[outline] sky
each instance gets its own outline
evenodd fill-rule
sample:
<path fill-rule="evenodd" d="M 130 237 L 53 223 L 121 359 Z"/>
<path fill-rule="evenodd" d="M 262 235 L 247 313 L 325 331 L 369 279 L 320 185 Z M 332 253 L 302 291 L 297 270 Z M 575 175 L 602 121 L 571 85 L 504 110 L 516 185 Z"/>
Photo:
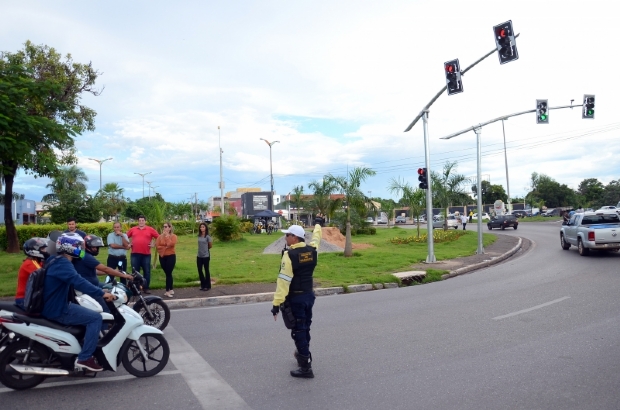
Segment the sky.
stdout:
<path fill-rule="evenodd" d="M 372 197 L 400 199 L 389 187 L 392 179 L 417 186 L 417 168 L 426 166 L 422 120 L 408 132 L 403 131 L 445 83 L 443 63 L 458 57 L 462 70 L 495 48 L 493 26 L 512 19 L 520 59 L 501 66 L 496 52 L 463 75 L 463 93 L 449 96 L 444 92 L 430 109 L 428 124 L 430 169 L 438 172 L 447 161 L 457 161 L 457 172 L 471 178 L 477 175 L 476 135 L 471 131 L 446 141 L 442 137 L 507 114 L 534 109 L 536 99 L 548 99 L 550 107 L 581 103 L 584 94 L 596 94 L 595 120 L 583 120 L 580 108 L 551 110 L 548 125 L 537 125 L 533 112 L 505 121 L 505 149 L 501 121 L 481 128 L 481 178 L 507 187 L 506 161 L 510 196 L 522 196 L 529 191 L 531 173 L 545 174 L 575 190 L 584 178 L 597 178 L 604 184 L 620 179 L 620 110 L 616 32 L 615 1 L 527 0 L 516 2 L 478 1 L 373 1 L 357 0 L 297 2 L 285 1 L 169 1 L 149 0 L 92 2 L 23 0 L 3 3 L 0 19 L 0 50 L 15 52 L 28 40 L 51 47 L 81 63 L 91 62 L 101 74 L 96 85 L 104 91 L 99 96 L 84 95 L 83 102 L 97 112 L 96 130 L 76 137 L 79 166 L 89 176 L 88 191 L 95 194 L 101 182 L 117 182 L 132 200 L 156 191 L 170 202 L 205 200 L 220 194 L 220 146 L 225 193 L 245 186 L 269 191 L 271 163 L 276 194 L 287 194 L 296 186 L 321 180 L 325 174 L 344 175 L 354 167 L 369 167 L 377 172 L 360 187 Z M 19 173 L 13 190 L 40 202 L 50 179 Z M 91 160 L 110 158 L 102 166 Z M 271 148 L 261 138 L 274 143 Z"/>

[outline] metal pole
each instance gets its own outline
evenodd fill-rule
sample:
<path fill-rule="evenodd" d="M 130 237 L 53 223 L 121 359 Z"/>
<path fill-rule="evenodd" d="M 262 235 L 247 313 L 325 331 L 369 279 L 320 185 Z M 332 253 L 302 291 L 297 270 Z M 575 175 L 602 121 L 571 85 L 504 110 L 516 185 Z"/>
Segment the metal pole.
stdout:
<path fill-rule="evenodd" d="M 509 176 L 508 167 L 507 156 L 506 145 L 505 132 L 504 123 L 505 119 L 502 119 L 502 126 L 504 142 L 505 159 L 506 175 L 507 186 L 508 206 L 508 212 L 512 212 L 512 206 L 510 193 L 509 186 Z"/>
<path fill-rule="evenodd" d="M 102 164 L 107 161 L 110 160 L 114 159 L 113 158 L 109 158 L 101 160 L 92 158 L 89 158 L 89 160 L 92 160 L 96 162 L 100 165 L 100 191 L 102 188 Z"/>
<path fill-rule="evenodd" d="M 272 166 L 272 146 L 270 143 L 269 147 L 270 153 L 270 172 L 271 192 L 271 207 L 272 213 L 274 209 L 273 205 L 274 199 L 273 177 Z"/>
<path fill-rule="evenodd" d="M 424 145 L 425 147 L 425 162 L 427 170 L 427 182 L 428 188 L 426 193 L 427 235 L 427 242 L 428 252 L 426 260 L 426 263 L 436 263 L 436 258 L 434 254 L 433 228 L 432 209 L 432 188 L 430 174 L 431 176 L 430 163 L 430 151 L 428 137 L 428 109 L 423 114 Z"/>
<path fill-rule="evenodd" d="M 478 241 L 477 254 L 484 254 L 483 244 L 482 237 L 482 223 L 483 209 L 482 209 L 481 180 L 481 127 L 479 127 L 474 129 L 477 136 L 477 209 L 477 219 Z"/>
<path fill-rule="evenodd" d="M 134 172 L 134 174 L 140 175 L 142 177 L 143 181 L 143 199 L 144 197 L 144 177 L 149 174 L 153 172 L 142 173 L 138 173 Z"/>
<path fill-rule="evenodd" d="M 220 179 L 221 201 L 221 209 L 220 216 L 224 216 L 224 188 L 223 175 L 223 171 L 222 158 L 223 150 L 221 149 L 220 126 L 218 126 L 218 142 L 220 154 Z"/>

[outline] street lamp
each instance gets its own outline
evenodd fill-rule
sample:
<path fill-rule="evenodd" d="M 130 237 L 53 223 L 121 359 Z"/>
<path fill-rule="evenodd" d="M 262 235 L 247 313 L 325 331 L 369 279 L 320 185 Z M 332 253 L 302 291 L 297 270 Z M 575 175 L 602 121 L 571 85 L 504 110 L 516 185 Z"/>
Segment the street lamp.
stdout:
<path fill-rule="evenodd" d="M 90 160 L 96 161 L 100 166 L 100 191 L 102 188 L 102 164 L 107 161 L 110 160 L 114 159 L 110 157 L 110 158 L 105 159 L 101 160 L 92 158 L 87 158 Z"/>
<path fill-rule="evenodd" d="M 134 174 L 138 174 L 138 175 L 142 176 L 143 182 L 143 199 L 144 197 L 144 177 L 149 174 L 153 172 L 142 173 L 138 173 L 134 172 Z"/>
<path fill-rule="evenodd" d="M 273 200 L 274 193 L 274 189 L 273 184 L 274 186 L 272 167 L 272 147 L 275 143 L 279 143 L 281 141 L 276 141 L 270 142 L 264 138 L 260 138 L 260 140 L 262 140 L 266 142 L 270 149 L 270 171 L 271 191 L 271 199 L 272 203 L 271 210 L 273 211 L 273 206 L 274 198 Z"/>
<path fill-rule="evenodd" d="M 158 186 L 152 186 L 150 185 L 154 183 L 152 182 L 146 181 L 146 182 L 149 186 L 149 202 L 151 198 L 151 189 L 153 189 L 153 193 L 155 194 L 155 188 L 160 187 Z"/>

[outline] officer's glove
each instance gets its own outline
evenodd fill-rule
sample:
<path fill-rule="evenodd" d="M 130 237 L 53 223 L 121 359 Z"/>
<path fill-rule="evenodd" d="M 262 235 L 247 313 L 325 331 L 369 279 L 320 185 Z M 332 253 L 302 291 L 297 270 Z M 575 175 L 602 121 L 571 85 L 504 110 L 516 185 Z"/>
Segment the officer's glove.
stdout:
<path fill-rule="evenodd" d="M 279 314 L 280 308 L 279 306 L 273 306 L 271 310 L 271 314 L 272 312 L 273 316 L 275 316 Z"/>

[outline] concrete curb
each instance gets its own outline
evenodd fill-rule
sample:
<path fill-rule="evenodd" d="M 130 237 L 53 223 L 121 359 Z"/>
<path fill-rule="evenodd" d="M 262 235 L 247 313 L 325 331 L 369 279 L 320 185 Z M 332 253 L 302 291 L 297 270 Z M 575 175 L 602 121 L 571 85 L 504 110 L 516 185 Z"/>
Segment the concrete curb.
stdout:
<path fill-rule="evenodd" d="M 190 308 L 207 307 L 236 304 L 265 302 L 273 300 L 274 292 L 242 295 L 221 296 L 201 298 L 166 300 L 165 302 L 171 310 Z M 347 293 L 353 293 L 383 289 L 388 289 L 399 288 L 398 283 L 386 283 L 384 284 L 364 284 L 352 285 L 345 287 L 340 287 L 318 288 L 314 290 L 317 296 L 323 296 Z M 523 238 L 519 238 L 517 245 L 504 254 L 479 263 L 460 268 L 442 276 L 443 280 L 496 264 L 512 256 L 521 248 Z"/>
<path fill-rule="evenodd" d="M 464 274 L 486 267 L 493 265 L 505 260 L 513 255 L 521 248 L 522 243 L 522 239 L 520 236 L 518 243 L 511 249 L 505 253 L 501 255 L 479 263 L 463 267 L 449 272 L 451 273 L 442 275 L 442 280 L 458 276 Z"/>

